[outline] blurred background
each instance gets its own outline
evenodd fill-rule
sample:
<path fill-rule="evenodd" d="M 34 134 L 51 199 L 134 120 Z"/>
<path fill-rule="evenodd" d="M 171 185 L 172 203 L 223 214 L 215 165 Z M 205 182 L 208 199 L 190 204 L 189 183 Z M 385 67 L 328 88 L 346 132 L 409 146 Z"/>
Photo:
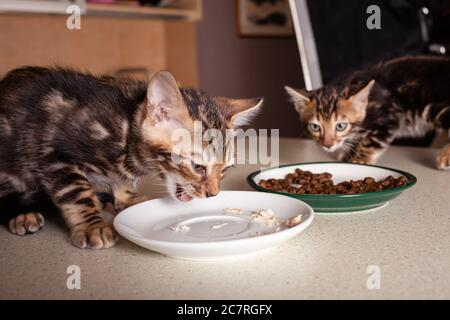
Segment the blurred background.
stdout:
<path fill-rule="evenodd" d="M 163 69 L 172 71 L 182 86 L 201 87 L 211 94 L 239 98 L 265 96 L 264 110 L 251 125 L 256 128 L 279 128 L 281 136 L 298 137 L 304 135 L 297 116 L 282 87 L 286 84 L 300 88 L 321 86 L 343 73 L 362 66 L 400 55 L 411 54 L 448 55 L 450 50 L 450 0 L 387 0 L 383 1 L 349 0 L 202 0 L 87 0 L 0 0 L 0 76 L 14 68 L 26 65 L 62 64 L 97 73 L 124 74 L 147 78 L 154 72 Z M 375 4 L 380 10 L 380 28 L 369 29 L 366 22 L 371 14 L 366 8 Z M 430 135 L 424 139 L 401 141 L 406 144 L 429 145 L 434 137 Z"/>

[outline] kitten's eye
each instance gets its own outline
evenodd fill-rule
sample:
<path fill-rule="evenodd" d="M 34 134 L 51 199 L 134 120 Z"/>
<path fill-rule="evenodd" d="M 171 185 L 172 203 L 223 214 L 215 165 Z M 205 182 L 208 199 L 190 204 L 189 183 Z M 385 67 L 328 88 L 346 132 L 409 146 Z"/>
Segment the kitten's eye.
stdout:
<path fill-rule="evenodd" d="M 336 124 L 336 130 L 339 131 L 343 131 L 348 127 L 348 123 L 344 122 L 343 122 Z"/>
<path fill-rule="evenodd" d="M 205 176 L 207 171 L 206 167 L 202 165 L 196 164 L 193 163 L 194 170 L 198 173 Z"/>
<path fill-rule="evenodd" d="M 321 126 L 315 123 L 310 123 L 309 122 L 308 127 L 312 132 L 319 132 L 321 128 L 319 127 Z"/>

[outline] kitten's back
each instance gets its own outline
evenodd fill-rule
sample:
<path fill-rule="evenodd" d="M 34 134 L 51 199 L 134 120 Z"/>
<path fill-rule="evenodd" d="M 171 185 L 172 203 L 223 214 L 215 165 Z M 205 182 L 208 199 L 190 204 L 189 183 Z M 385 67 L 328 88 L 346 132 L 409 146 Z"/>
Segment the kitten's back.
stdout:
<path fill-rule="evenodd" d="M 13 166 L 15 162 L 20 161 L 30 163 L 39 158 L 38 153 L 46 148 L 51 148 L 62 151 L 74 158 L 85 161 L 97 157 L 110 158 L 116 156 L 120 150 L 118 142 L 122 140 L 125 133 L 123 128 L 130 127 L 129 123 L 134 116 L 140 102 L 145 99 L 146 89 L 145 84 L 135 81 L 123 82 L 117 79 L 109 77 L 97 77 L 91 74 L 78 72 L 70 69 L 58 67 L 53 68 L 27 67 L 10 71 L 0 82 L 0 153 L 7 154 L 9 159 L 0 160 L 0 170 Z M 99 142 L 102 138 L 108 139 L 109 147 L 105 149 Z"/>
<path fill-rule="evenodd" d="M 445 101 L 450 101 L 450 58 L 444 57 L 422 56 L 411 56 L 391 60 L 385 63 L 380 66 L 376 78 L 380 83 L 390 89 L 395 96 L 406 103 L 422 104 L 437 103 Z"/>

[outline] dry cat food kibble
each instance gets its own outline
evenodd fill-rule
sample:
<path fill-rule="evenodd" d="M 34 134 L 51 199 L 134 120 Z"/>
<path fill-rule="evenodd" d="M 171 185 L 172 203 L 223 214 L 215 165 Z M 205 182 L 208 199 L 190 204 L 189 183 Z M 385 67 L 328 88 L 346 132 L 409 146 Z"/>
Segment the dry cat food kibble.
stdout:
<path fill-rule="evenodd" d="M 407 179 L 404 175 L 397 178 L 390 176 L 386 178 L 378 181 L 371 177 L 367 177 L 362 180 L 353 180 L 341 182 L 335 185 L 332 179 L 332 174 L 326 172 L 324 173 L 315 174 L 309 171 L 304 171 L 300 169 L 296 169 L 295 172 L 287 174 L 284 179 L 271 179 L 259 181 L 258 185 L 263 188 L 274 191 L 291 193 L 292 194 L 352 194 L 372 192 L 386 190 L 405 185 L 407 183 Z"/>

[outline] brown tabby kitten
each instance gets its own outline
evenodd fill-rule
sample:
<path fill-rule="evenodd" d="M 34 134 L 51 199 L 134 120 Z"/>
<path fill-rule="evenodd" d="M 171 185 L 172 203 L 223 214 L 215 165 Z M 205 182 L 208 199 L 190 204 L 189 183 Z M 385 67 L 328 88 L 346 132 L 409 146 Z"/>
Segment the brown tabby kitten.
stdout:
<path fill-rule="evenodd" d="M 311 135 L 328 152 L 338 151 L 340 159 L 357 163 L 375 163 L 380 156 L 397 137 L 415 137 L 422 136 L 432 130 L 441 130 L 450 135 L 450 58 L 417 56 L 394 59 L 354 73 L 320 89 L 312 92 L 306 92 L 288 87 L 286 88 L 302 121 Z M 450 143 L 440 151 L 435 163 L 440 170 L 450 167 Z"/>
<path fill-rule="evenodd" d="M 238 100 L 223 98 L 212 98 L 203 92 L 195 89 L 179 89 L 173 76 L 167 72 L 157 73 L 148 84 L 134 80 L 100 77 L 61 68 L 28 67 L 11 71 L 0 82 L 0 216 L 7 222 L 11 232 L 20 235 L 37 232 L 44 224 L 43 211 L 54 210 L 60 212 L 70 229 L 72 242 L 78 247 L 98 249 L 112 247 L 117 240 L 115 230 L 101 218 L 102 201 L 113 194 L 115 210 L 120 210 L 139 201 L 136 195 L 135 188 L 139 178 L 150 173 L 156 173 L 166 181 L 170 194 L 183 201 L 217 195 L 220 189 L 219 184 L 227 169 L 233 165 L 234 157 L 229 157 L 225 162 L 215 158 L 205 162 L 190 150 L 181 148 L 176 163 L 172 158 L 172 131 L 182 128 L 192 133 L 195 121 L 200 121 L 204 130 L 214 128 L 223 132 L 256 110 L 262 104 L 260 99 Z M 233 144 L 226 144 L 226 153 L 233 153 Z"/>

